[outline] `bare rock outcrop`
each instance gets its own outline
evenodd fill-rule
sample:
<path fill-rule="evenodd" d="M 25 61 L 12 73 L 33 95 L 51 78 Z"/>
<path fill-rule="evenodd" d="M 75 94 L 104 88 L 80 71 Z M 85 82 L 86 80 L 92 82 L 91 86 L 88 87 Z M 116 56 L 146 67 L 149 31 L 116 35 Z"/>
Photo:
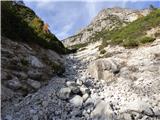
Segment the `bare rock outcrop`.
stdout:
<path fill-rule="evenodd" d="M 91 63 L 90 62 L 89 71 L 91 75 L 91 76 L 97 79 L 101 79 L 105 80 L 110 81 L 114 79 L 115 79 L 115 74 L 117 74 L 120 70 L 119 66 L 115 60 L 113 59 L 109 59 L 105 58 L 103 59 L 99 59 Z"/>
<path fill-rule="evenodd" d="M 25 96 L 29 93 L 35 92 L 37 90 L 41 87 L 48 83 L 48 82 L 51 78 L 52 77 L 59 73 L 59 74 L 63 72 L 64 72 L 64 67 L 63 65 L 64 61 L 62 56 L 51 50 L 43 49 L 44 48 L 37 46 L 39 45 L 29 45 L 25 43 L 10 40 L 10 39 L 3 37 L 2 38 L 2 50 L 1 48 L 2 56 L 2 87 L 2 99 L 2 106 L 5 105 L 6 100 L 12 99 L 12 97 L 16 95 Z M 8 92 L 7 93 L 7 94 L 4 93 Z"/>
<path fill-rule="evenodd" d="M 151 10 L 148 9 L 140 10 L 125 9 L 121 8 L 108 8 L 99 12 L 99 14 L 93 19 L 89 25 L 80 31 L 76 34 L 75 35 L 63 40 L 64 45 L 69 47 L 74 45 L 86 43 L 91 41 L 95 41 L 94 38 L 95 40 L 94 36 L 99 32 L 108 31 L 106 30 L 110 31 L 116 28 L 117 29 L 121 28 L 123 26 L 127 25 L 129 23 L 134 21 L 143 16 L 145 16 L 150 13 Z"/>

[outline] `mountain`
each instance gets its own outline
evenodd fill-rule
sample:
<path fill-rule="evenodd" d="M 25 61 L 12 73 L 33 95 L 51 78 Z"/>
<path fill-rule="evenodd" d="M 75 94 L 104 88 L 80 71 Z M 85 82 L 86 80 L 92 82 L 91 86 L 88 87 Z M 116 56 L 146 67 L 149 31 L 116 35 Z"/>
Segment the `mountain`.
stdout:
<path fill-rule="evenodd" d="M 12 1 L 2 1 L 1 4 L 2 15 L 0 16 L 2 17 L 1 22 L 3 23 L 2 26 L 2 36 L 8 37 L 9 38 L 13 40 L 21 41 L 25 42 L 38 44 L 43 47 L 48 49 L 48 48 L 53 50 L 61 54 L 67 53 L 69 50 L 66 49 L 63 45 L 57 38 L 55 35 L 50 32 L 46 24 L 36 15 L 34 11 L 24 5 L 24 4 L 22 5 L 16 2 Z"/>
<path fill-rule="evenodd" d="M 157 38 L 159 37 L 160 29 L 160 9 L 156 9 L 149 13 L 147 16 L 143 17 L 140 18 L 132 22 L 126 26 L 121 28 L 121 29 L 109 31 L 103 31 L 99 33 L 94 37 L 96 38 L 100 38 L 103 40 L 101 48 L 104 47 L 105 47 L 110 44 L 111 45 L 122 45 L 126 47 L 135 47 L 141 45 L 145 43 L 152 42 Z"/>
<path fill-rule="evenodd" d="M 2 8 L 2 31 L 1 62 L 2 66 L 1 77 L 1 97 L 2 105 L 1 103 L 2 114 L 1 116 L 3 120 L 160 120 L 160 99 L 159 95 L 160 91 L 160 33 L 160 9 L 138 11 L 118 8 L 107 9 L 102 11 L 92 22 L 89 26 L 94 29 L 89 30 L 90 35 L 85 37 L 85 32 L 87 35 L 88 28 L 84 28 L 80 33 L 82 33 L 83 43 L 80 43 L 78 36 L 75 42 L 72 41 L 69 43 L 75 47 L 83 47 L 76 52 L 72 54 L 63 55 L 67 50 L 48 29 L 48 25 L 43 23 L 34 13 L 33 11 L 20 2 L 20 4 L 9 2 L 2 2 L 4 6 Z M 55 42 L 60 44 L 53 44 Z"/>
<path fill-rule="evenodd" d="M 97 41 L 101 39 L 96 37 L 97 35 L 98 34 L 104 31 L 110 31 L 119 29 L 124 26 L 125 26 L 139 18 L 145 16 L 151 12 L 151 10 L 150 9 L 138 10 L 127 9 L 119 8 L 108 8 L 99 12 L 99 14 L 94 18 L 90 24 L 75 35 L 68 38 L 64 40 L 63 39 L 63 44 L 64 42 L 65 46 L 76 46 L 74 47 L 84 46 L 88 43 L 92 41 Z"/>
<path fill-rule="evenodd" d="M 35 13 L 35 12 L 20 2 L 8 1 L 1 1 L 1 20 L 2 24 L 1 28 L 2 32 L 1 41 L 2 45 L 1 46 L 1 57 L 2 69 L 1 73 L 2 73 L 1 77 L 2 89 L 2 108 L 7 107 L 7 104 L 10 105 L 17 100 L 22 99 L 30 93 L 34 93 L 39 89 L 44 86 L 50 81 L 53 76 L 62 75 L 65 70 L 65 66 L 64 68 L 65 61 L 62 55 L 71 51 L 65 48 L 61 41 L 59 41 L 55 35 L 50 32 L 46 25 Z"/>

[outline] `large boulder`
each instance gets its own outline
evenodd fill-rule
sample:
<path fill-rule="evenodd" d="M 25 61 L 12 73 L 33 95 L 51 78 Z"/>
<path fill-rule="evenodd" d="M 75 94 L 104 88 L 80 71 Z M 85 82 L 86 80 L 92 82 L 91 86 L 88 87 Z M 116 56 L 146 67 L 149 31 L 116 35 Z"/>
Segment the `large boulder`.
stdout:
<path fill-rule="evenodd" d="M 30 79 L 28 79 L 27 82 L 31 87 L 35 89 L 39 89 L 41 87 L 41 83 L 37 81 Z"/>
<path fill-rule="evenodd" d="M 91 113 L 91 118 L 92 116 L 93 120 L 114 120 L 115 116 L 116 118 L 115 114 L 112 109 L 109 103 L 106 103 L 105 101 L 101 101 L 98 103 L 97 104 L 95 108 Z"/>
<path fill-rule="evenodd" d="M 12 79 L 7 81 L 7 86 L 11 89 L 15 90 L 21 88 L 22 86 L 22 85 L 18 78 L 16 77 Z"/>
<path fill-rule="evenodd" d="M 81 107 L 83 103 L 83 98 L 81 96 L 77 95 L 73 97 L 70 101 L 70 103 L 74 105 L 76 107 Z"/>
<path fill-rule="evenodd" d="M 1 100 L 4 101 L 8 100 L 14 96 L 14 92 L 10 89 L 6 87 L 3 85 L 1 87 L 2 92 L 1 95 Z"/>
<path fill-rule="evenodd" d="M 43 64 L 37 57 L 33 56 L 29 56 L 28 60 L 29 58 L 29 63 L 34 67 L 41 68 L 45 66 Z"/>
<path fill-rule="evenodd" d="M 69 99 L 71 93 L 71 89 L 68 87 L 64 87 L 66 88 L 61 88 L 57 94 L 59 98 L 64 100 Z"/>
<path fill-rule="evenodd" d="M 146 102 L 138 100 L 134 100 L 136 101 L 130 102 L 126 105 L 126 109 L 125 112 L 133 112 L 134 111 L 135 112 L 144 114 L 149 116 L 153 116 L 154 114 L 153 109 L 152 111 L 151 106 L 148 106 L 150 105 L 146 103 Z"/>
<path fill-rule="evenodd" d="M 101 79 L 109 81 L 114 79 L 115 78 L 115 74 L 117 74 L 120 70 L 119 66 L 115 60 L 107 58 L 103 58 L 105 59 L 99 59 L 93 62 L 89 65 L 88 70 L 92 77 L 96 78 L 94 79 L 99 79 L 99 80 Z"/>

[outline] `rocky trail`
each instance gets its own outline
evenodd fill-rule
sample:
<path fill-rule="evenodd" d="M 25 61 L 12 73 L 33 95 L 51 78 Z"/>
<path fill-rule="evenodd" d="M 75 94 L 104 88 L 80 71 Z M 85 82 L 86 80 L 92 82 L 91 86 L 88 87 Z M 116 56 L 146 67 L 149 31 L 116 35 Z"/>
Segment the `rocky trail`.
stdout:
<path fill-rule="evenodd" d="M 7 120 L 160 120 L 159 99 L 159 91 L 160 93 L 159 84 L 159 69 L 154 66 L 154 70 L 152 67 L 152 71 L 157 71 L 157 73 L 152 76 L 153 72 L 147 74 L 151 76 L 145 82 L 142 78 L 147 76 L 141 76 L 141 78 L 133 81 L 129 79 L 122 79 L 116 80 L 112 82 L 107 82 L 103 80 L 94 79 L 89 73 L 88 66 L 93 65 L 92 70 L 94 70 L 94 63 L 91 62 L 96 60 L 97 53 L 98 48 L 96 46 L 99 44 L 94 44 L 83 50 L 76 53 L 64 56 L 65 60 L 66 72 L 60 77 L 56 77 L 52 78 L 48 84 L 40 89 L 35 93 L 28 95 L 24 98 L 11 105 L 8 105 L 3 112 L 7 115 L 3 117 Z M 139 51 L 143 51 L 143 49 L 148 49 L 152 54 L 159 49 L 159 42 L 153 44 L 147 48 L 141 47 Z M 159 59 L 156 57 L 157 61 L 150 61 L 153 62 L 158 62 L 155 64 L 159 65 Z M 131 52 L 135 53 L 134 50 L 127 50 Z M 120 72 L 121 74 L 125 71 L 126 72 L 130 72 L 126 70 Z M 122 74 L 127 76 L 127 73 Z M 154 87 L 151 87 L 153 83 Z M 149 68 L 150 64 L 146 69 Z M 140 89 L 141 85 L 143 87 Z M 120 50 L 120 49 L 114 48 Z M 121 76 L 118 77 L 121 78 Z"/>
<path fill-rule="evenodd" d="M 92 88 L 94 84 L 91 78 L 89 76 L 87 79 L 87 71 L 86 73 L 88 63 L 90 62 L 85 62 L 78 58 L 80 57 L 84 57 L 84 55 L 80 55 L 76 54 L 72 54 L 70 55 L 64 56 L 66 62 L 65 64 L 66 68 L 66 72 L 61 76 L 63 77 L 58 77 L 58 76 L 53 78 L 50 81 L 47 86 L 45 86 L 40 89 L 35 93 L 27 95 L 25 98 L 18 98 L 19 96 L 16 97 L 14 101 L 5 106 L 7 108 L 4 108 L 2 112 L 6 114 L 5 116 L 1 116 L 6 120 L 68 120 L 66 119 L 71 120 L 71 119 L 76 120 L 80 119 L 80 120 L 89 118 L 89 114 L 87 113 L 87 109 L 83 110 L 85 106 L 89 106 L 86 108 L 90 108 L 91 105 L 93 110 L 93 105 L 89 103 L 88 104 L 83 101 L 87 100 L 91 93 L 91 89 L 89 88 Z M 88 113 L 90 111 L 91 113 L 91 109 L 88 109 Z"/>
<path fill-rule="evenodd" d="M 4 120 L 160 120 L 160 30 L 159 26 L 160 20 L 159 16 L 160 11 L 152 5 L 148 8 L 136 10 L 137 9 L 120 8 L 118 7 L 102 9 L 89 24 L 74 35 L 60 41 L 56 35 L 49 30 L 49 25 L 42 20 L 35 12 L 24 4 L 23 1 L 6 1 L 2 3 L 2 24 L 1 69 L 1 119 Z M 74 49 L 67 48 L 79 48 L 76 53 L 73 53 Z M 57 22 L 53 20 L 53 25 Z M 66 26 L 58 26 L 62 28 Z M 67 32 L 62 29 L 62 31 Z"/>

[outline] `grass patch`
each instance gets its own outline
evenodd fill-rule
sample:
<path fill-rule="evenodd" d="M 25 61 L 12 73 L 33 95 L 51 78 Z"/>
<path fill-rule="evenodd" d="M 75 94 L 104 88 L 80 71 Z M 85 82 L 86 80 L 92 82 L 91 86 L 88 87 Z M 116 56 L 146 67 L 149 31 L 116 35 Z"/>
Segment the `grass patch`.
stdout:
<path fill-rule="evenodd" d="M 160 9 L 155 9 L 157 10 L 154 10 L 148 15 L 144 17 L 141 17 L 137 20 L 133 22 L 128 24 L 127 26 L 123 27 L 120 29 L 115 29 L 111 31 L 104 31 L 97 33 L 95 37 L 93 38 L 99 40 L 101 37 L 103 40 L 101 48 L 102 46 L 102 48 L 107 46 L 109 44 L 117 45 L 116 44 L 122 45 L 126 47 L 135 47 L 140 45 L 143 44 L 154 41 L 154 38 L 148 37 L 146 37 L 146 31 L 151 29 L 152 28 L 156 27 L 160 25 Z"/>
<path fill-rule="evenodd" d="M 87 46 L 89 44 L 87 43 L 80 43 L 82 44 L 78 44 L 70 46 L 72 49 L 76 49 L 77 50 L 81 48 L 82 50 L 82 48 Z"/>
<path fill-rule="evenodd" d="M 143 37 L 138 40 L 141 44 L 149 43 L 147 42 L 152 42 L 156 39 L 155 38 L 147 37 Z"/>

